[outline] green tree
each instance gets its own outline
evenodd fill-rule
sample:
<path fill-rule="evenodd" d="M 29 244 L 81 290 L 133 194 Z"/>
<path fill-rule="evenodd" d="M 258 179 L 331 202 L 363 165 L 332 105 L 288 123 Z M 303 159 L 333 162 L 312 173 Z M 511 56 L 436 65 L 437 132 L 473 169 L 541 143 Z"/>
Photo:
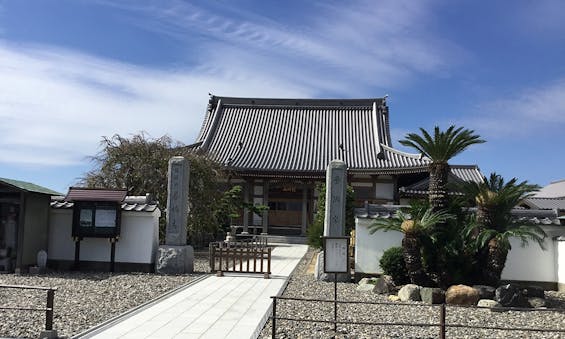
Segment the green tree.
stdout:
<path fill-rule="evenodd" d="M 79 182 L 86 187 L 111 188 L 126 188 L 129 195 L 144 195 L 148 193 L 153 194 L 163 209 L 167 201 L 167 183 L 168 161 L 173 156 L 183 156 L 189 159 L 191 171 L 189 189 L 189 197 L 190 211 L 188 221 L 188 235 L 194 245 L 201 246 L 206 239 L 206 235 L 217 232 L 219 223 L 214 210 L 222 196 L 220 182 L 224 175 L 222 167 L 210 158 L 204 155 L 191 151 L 179 142 L 173 140 L 167 135 L 157 138 L 153 138 L 142 132 L 128 137 L 123 137 L 117 134 L 111 137 L 102 137 L 100 152 L 90 158 L 95 167 L 85 175 Z M 163 240 L 165 225 L 163 217 L 160 224 L 160 235 Z"/>
<path fill-rule="evenodd" d="M 430 286 L 435 285 L 427 273 L 422 261 L 422 241 L 432 236 L 436 224 L 452 218 L 452 216 L 444 211 L 439 211 L 435 212 L 431 207 L 424 209 L 420 203 L 412 206 L 408 212 L 398 210 L 393 218 L 387 219 L 378 219 L 368 228 L 371 235 L 377 231 L 397 231 L 403 233 L 402 245 L 405 265 L 411 282 L 421 286 Z"/>
<path fill-rule="evenodd" d="M 476 222 L 469 233 L 472 239 L 478 258 L 479 265 L 483 268 L 481 277 L 484 283 L 494 286 L 498 284 L 505 265 L 508 253 L 511 248 L 510 239 L 517 238 L 521 240 L 521 245 L 525 246 L 530 241 L 535 241 L 543 250 L 546 234 L 538 225 L 514 222 L 511 213 L 512 209 L 525 199 L 533 195 L 538 190 L 540 186 L 529 184 L 525 181 L 519 182 L 515 177 L 505 183 L 504 178 L 493 172 L 489 178 L 480 183 L 470 182 L 461 184 L 460 188 L 469 202 L 477 207 Z"/>
<path fill-rule="evenodd" d="M 429 187 L 429 201 L 432 208 L 436 211 L 446 208 L 448 200 L 447 189 L 447 181 L 450 168 L 448 162 L 452 158 L 465 150 L 471 145 L 476 144 L 484 143 L 480 136 L 475 134 L 473 130 L 463 129 L 463 127 L 456 128 L 453 124 L 445 131 L 440 130 L 439 126 L 435 126 L 433 136 L 424 129 L 420 127 L 421 135 L 410 133 L 406 135 L 405 139 L 399 141 L 401 145 L 412 147 L 420 152 L 431 160 L 429 167 L 430 176 Z"/>

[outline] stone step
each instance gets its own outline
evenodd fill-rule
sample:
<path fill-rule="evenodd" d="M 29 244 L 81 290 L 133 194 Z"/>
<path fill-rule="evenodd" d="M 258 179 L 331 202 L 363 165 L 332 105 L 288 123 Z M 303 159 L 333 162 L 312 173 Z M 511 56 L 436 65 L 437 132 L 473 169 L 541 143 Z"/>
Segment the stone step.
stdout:
<path fill-rule="evenodd" d="M 268 243 L 278 243 L 299 244 L 306 244 L 307 242 L 307 238 L 302 236 L 289 236 L 271 235 L 267 235 L 268 239 Z"/>

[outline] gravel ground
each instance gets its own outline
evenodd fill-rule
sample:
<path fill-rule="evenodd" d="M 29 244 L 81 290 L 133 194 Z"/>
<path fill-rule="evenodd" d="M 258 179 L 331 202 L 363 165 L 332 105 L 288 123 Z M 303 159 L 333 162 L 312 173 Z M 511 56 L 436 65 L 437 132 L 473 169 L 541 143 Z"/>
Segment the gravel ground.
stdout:
<path fill-rule="evenodd" d="M 400 303 L 388 301 L 386 296 L 356 290 L 356 283 L 338 283 L 338 299 L 352 301 L 385 302 L 384 305 L 351 304 L 338 306 L 338 321 L 372 322 L 421 323 L 439 323 L 439 308 L 418 302 L 414 302 L 407 306 Z M 565 312 L 557 312 L 565 310 L 565 293 L 545 292 L 551 308 L 549 311 L 516 311 L 492 312 L 487 309 L 475 309 L 456 307 L 446 307 L 446 324 L 460 324 L 476 326 L 491 326 L 511 328 L 522 327 L 565 330 Z M 439 329 L 435 327 L 411 326 L 402 325 L 394 326 L 387 326 L 339 324 L 337 336 L 333 332 L 333 324 L 278 320 L 276 338 L 437 338 Z M 333 283 L 315 281 L 312 273 L 307 273 L 308 266 L 316 252 L 310 249 L 295 270 L 283 295 L 288 297 L 326 299 L 333 299 Z M 304 319 L 333 320 L 333 303 L 327 303 L 280 300 L 277 305 L 277 316 Z M 565 338 L 565 332 L 535 332 L 494 330 L 447 327 L 446 338 Z M 268 321 L 259 338 L 271 338 L 271 321 Z"/>
<path fill-rule="evenodd" d="M 62 272 L 52 272 L 42 275 L 22 275 L 6 274 L 0 275 L 0 284 L 9 285 L 21 285 L 51 287 L 57 287 L 54 303 L 54 327 L 60 336 L 71 336 L 157 297 L 170 290 L 187 283 L 209 271 L 208 256 L 195 255 L 195 273 L 187 275 L 166 275 L 139 273 Z M 4 310 L 0 310 L 0 337 L 37 337 L 44 328 L 45 324 L 45 312 Z M 0 306 L 11 306 L 37 308 L 44 308 L 46 301 L 46 291 L 9 289 L 0 288 Z"/>

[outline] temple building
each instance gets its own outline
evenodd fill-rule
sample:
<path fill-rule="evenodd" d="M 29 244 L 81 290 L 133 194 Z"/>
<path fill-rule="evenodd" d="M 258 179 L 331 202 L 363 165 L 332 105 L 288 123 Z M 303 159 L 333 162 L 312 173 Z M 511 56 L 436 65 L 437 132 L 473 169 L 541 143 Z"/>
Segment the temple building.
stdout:
<path fill-rule="evenodd" d="M 245 201 L 270 206 L 261 216 L 244 212 L 241 222 L 244 229 L 253 233 L 265 232 L 271 234 L 304 235 L 314 216 L 317 196 L 316 184 L 324 182 L 327 164 L 334 159 L 344 160 L 348 167 L 348 181 L 355 191 L 356 204 L 398 204 L 407 202 L 410 197 L 427 188 L 428 168 L 429 160 L 420 154 L 409 154 L 394 148 L 391 141 L 389 111 L 385 98 L 355 99 L 282 99 L 242 98 L 211 96 L 200 132 L 195 143 L 191 146 L 207 153 L 231 170 L 234 176 L 229 183 L 243 185 Z M 482 181 L 483 177 L 477 166 L 452 166 L 450 180 L 467 180 Z"/>

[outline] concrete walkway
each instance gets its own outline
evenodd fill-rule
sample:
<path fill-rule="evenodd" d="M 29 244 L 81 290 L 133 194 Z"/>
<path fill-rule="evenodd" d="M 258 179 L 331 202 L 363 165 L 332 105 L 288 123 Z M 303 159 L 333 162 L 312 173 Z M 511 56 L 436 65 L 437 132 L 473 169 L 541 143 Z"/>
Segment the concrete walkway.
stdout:
<path fill-rule="evenodd" d="M 256 338 L 270 315 L 271 297 L 278 294 L 284 287 L 289 276 L 308 249 L 306 245 L 277 244 L 272 253 L 271 279 L 263 279 L 262 275 L 232 274 L 226 273 L 224 277 L 211 276 L 184 288 L 156 303 L 140 309 L 86 334 L 83 338 L 242 338 Z"/>

